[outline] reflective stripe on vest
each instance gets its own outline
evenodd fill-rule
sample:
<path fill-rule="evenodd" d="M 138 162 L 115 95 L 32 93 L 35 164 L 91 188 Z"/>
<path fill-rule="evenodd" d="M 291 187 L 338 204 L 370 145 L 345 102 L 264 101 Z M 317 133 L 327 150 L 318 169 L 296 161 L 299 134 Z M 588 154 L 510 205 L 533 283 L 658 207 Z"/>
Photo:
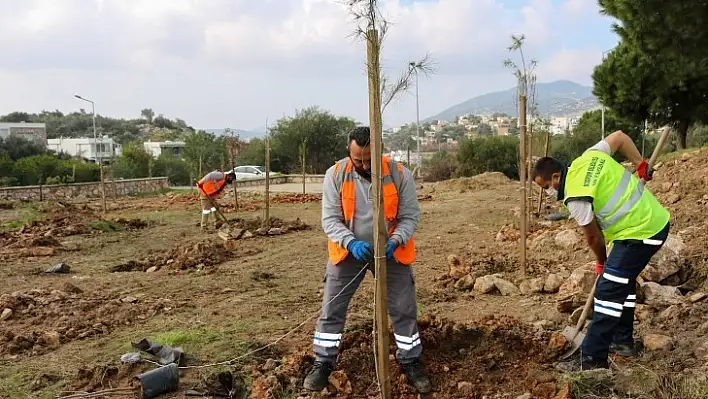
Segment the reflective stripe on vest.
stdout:
<path fill-rule="evenodd" d="M 335 184 L 340 191 L 344 221 L 351 231 L 354 231 L 354 224 L 356 201 L 356 188 L 353 173 L 353 165 L 347 158 L 336 163 L 333 177 Z M 383 213 L 387 224 L 389 237 L 395 231 L 397 221 L 399 198 L 395 180 L 391 172 L 392 167 L 402 174 L 403 168 L 401 164 L 393 161 L 387 157 L 382 157 L 382 179 Z M 401 264 L 410 265 L 415 259 L 415 245 L 413 237 L 404 245 L 400 245 L 394 252 L 394 258 Z M 348 249 L 340 247 L 338 243 L 330 240 L 328 244 L 329 257 L 333 264 L 337 264 L 344 260 L 349 254 Z"/>
<path fill-rule="evenodd" d="M 619 183 L 615 189 L 612 195 L 602 209 L 595 213 L 598 221 L 603 229 L 608 229 L 618 221 L 629 213 L 632 208 L 640 202 L 644 189 L 644 184 L 638 184 L 633 191 L 628 199 L 614 212 L 611 211 L 620 203 L 622 197 L 629 187 L 632 176 L 630 172 L 625 170 Z"/>

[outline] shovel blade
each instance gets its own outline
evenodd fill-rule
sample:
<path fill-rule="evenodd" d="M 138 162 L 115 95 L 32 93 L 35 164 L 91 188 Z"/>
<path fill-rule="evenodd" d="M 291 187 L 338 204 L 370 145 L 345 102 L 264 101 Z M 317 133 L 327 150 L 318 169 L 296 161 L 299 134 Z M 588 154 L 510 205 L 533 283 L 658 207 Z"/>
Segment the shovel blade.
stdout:
<path fill-rule="evenodd" d="M 575 335 L 575 327 L 571 326 L 566 326 L 562 332 L 564 336 L 568 342 L 570 346 L 562 356 L 561 354 L 561 359 L 566 359 L 574 354 L 580 347 L 586 335 L 581 331 L 580 331 Z"/>

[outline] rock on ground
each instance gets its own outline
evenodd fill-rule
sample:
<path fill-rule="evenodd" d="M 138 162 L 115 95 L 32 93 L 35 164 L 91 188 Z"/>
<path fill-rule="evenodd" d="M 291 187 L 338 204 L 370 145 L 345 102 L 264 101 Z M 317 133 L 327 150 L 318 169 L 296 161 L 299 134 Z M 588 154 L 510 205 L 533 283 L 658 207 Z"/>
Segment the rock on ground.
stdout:
<path fill-rule="evenodd" d="M 558 233 L 557 233 L 554 239 L 555 244 L 560 247 L 567 249 L 573 248 L 580 243 L 581 240 L 579 236 L 575 231 L 571 230 L 564 230 Z"/>
<path fill-rule="evenodd" d="M 663 286 L 654 282 L 646 282 L 641 285 L 642 296 L 644 299 L 644 303 L 648 305 L 657 306 L 673 305 L 682 303 L 684 298 L 677 287 Z"/>
<path fill-rule="evenodd" d="M 448 256 L 447 260 L 449 267 L 449 275 L 456 280 L 462 278 L 470 272 L 469 266 L 463 265 L 460 259 L 456 255 L 452 254 Z"/>
<path fill-rule="evenodd" d="M 455 284 L 456 289 L 464 291 L 472 289 L 475 285 L 475 281 L 473 277 L 468 274 L 458 280 Z"/>
<path fill-rule="evenodd" d="M 557 293 L 563 283 L 563 279 L 561 275 L 551 273 L 547 277 L 543 286 L 543 291 L 547 293 Z"/>
<path fill-rule="evenodd" d="M 525 280 L 520 283 L 519 288 L 520 292 L 524 295 L 528 295 L 542 292 L 544 288 L 544 282 L 543 278 L 535 278 L 533 279 Z"/>
<path fill-rule="evenodd" d="M 651 351 L 670 350 L 673 345 L 673 339 L 669 336 L 664 335 L 660 334 L 648 334 L 644 336 L 643 342 L 644 346 L 647 351 Z"/>
<path fill-rule="evenodd" d="M 480 293 L 486 294 L 489 293 L 495 289 L 495 280 L 494 282 L 495 277 L 491 275 L 481 277 L 477 278 L 474 283 L 474 290 Z"/>
<path fill-rule="evenodd" d="M 556 301 L 556 307 L 559 312 L 563 313 L 567 313 L 583 305 L 596 280 L 596 272 L 589 266 L 582 266 L 574 270 L 568 280 L 563 283 L 559 289 Z"/>

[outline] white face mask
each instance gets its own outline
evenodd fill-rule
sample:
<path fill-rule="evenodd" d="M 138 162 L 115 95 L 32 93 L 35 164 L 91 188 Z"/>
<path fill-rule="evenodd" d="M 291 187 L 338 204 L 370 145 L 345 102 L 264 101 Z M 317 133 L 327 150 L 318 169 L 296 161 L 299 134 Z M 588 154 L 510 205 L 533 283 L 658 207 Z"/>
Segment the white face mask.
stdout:
<path fill-rule="evenodd" d="M 557 197 L 557 191 L 555 188 L 551 187 L 550 187 L 546 189 L 545 188 L 545 193 L 549 196 L 553 197 Z"/>

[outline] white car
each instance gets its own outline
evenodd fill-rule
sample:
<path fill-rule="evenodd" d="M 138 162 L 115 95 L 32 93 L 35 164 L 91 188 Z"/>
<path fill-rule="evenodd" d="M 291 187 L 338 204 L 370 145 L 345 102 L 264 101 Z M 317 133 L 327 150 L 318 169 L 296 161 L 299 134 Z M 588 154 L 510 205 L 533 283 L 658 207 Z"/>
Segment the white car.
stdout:
<path fill-rule="evenodd" d="M 239 166 L 234 169 L 235 175 L 236 180 L 243 180 L 252 179 L 265 178 L 265 167 L 261 166 L 246 165 L 242 166 Z"/>

